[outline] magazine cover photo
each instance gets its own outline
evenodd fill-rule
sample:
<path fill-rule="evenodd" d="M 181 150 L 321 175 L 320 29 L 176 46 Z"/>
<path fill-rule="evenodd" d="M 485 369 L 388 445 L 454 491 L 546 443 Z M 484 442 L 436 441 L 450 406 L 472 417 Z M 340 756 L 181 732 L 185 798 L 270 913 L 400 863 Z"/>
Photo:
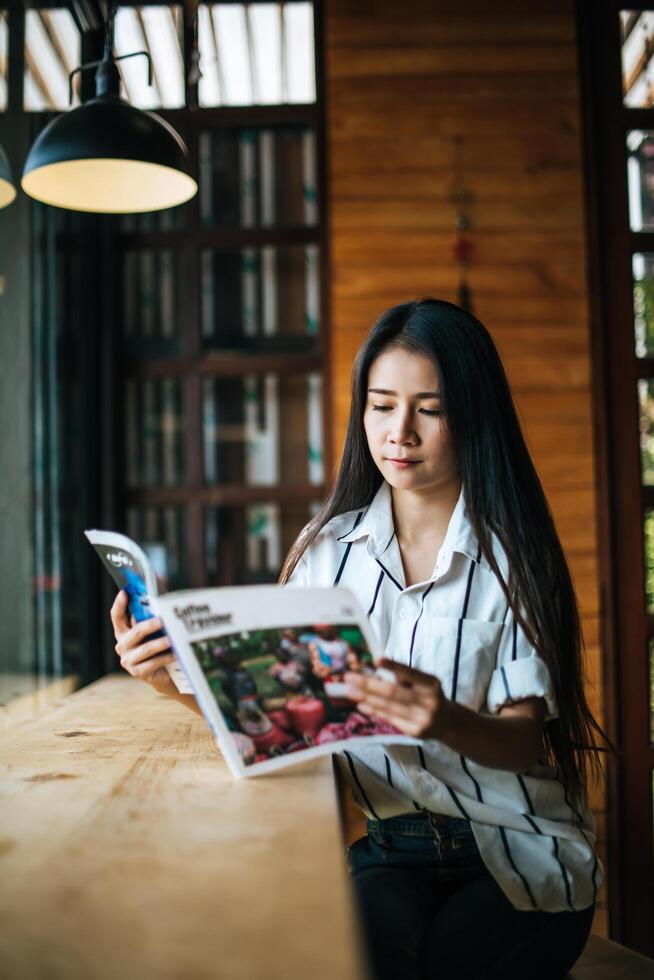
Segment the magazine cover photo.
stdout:
<path fill-rule="evenodd" d="M 359 627 L 351 624 L 311 623 L 299 626 L 238 632 L 195 642 L 192 647 L 236 744 L 242 760 L 246 765 L 311 747 L 362 736 L 398 734 L 394 726 L 363 716 L 347 696 L 347 685 L 342 681 L 346 671 L 373 670 L 373 659 Z"/>

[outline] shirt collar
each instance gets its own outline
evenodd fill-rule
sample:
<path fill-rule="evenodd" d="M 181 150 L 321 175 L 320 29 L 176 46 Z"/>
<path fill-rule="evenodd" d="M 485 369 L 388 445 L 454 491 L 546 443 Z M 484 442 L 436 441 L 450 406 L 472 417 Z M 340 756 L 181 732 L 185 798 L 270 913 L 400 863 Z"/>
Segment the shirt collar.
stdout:
<path fill-rule="evenodd" d="M 349 543 L 368 536 L 368 552 L 376 558 L 387 548 L 395 533 L 393 524 L 390 485 L 383 480 L 370 504 L 360 520 L 356 520 L 350 531 L 338 538 L 339 541 Z"/>
<path fill-rule="evenodd" d="M 348 544 L 364 537 L 368 538 L 367 551 L 375 558 L 379 558 L 388 548 L 395 534 L 393 522 L 390 485 L 383 481 L 366 511 L 361 512 L 354 520 L 350 530 L 337 539 Z M 456 552 L 466 555 L 475 562 L 486 561 L 481 559 L 479 545 L 465 505 L 464 493 L 462 488 L 448 525 L 444 540 L 438 555 L 434 576 L 442 574 L 451 564 L 452 556 Z"/>

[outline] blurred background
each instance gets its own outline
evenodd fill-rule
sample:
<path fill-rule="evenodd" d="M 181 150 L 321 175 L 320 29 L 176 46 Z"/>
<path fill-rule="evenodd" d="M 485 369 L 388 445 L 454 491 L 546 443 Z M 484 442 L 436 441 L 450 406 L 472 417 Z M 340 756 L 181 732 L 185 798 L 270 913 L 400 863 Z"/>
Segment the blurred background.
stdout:
<path fill-rule="evenodd" d="M 94 97 L 93 70 L 68 76 L 78 65 L 102 58 L 107 5 L 96 0 L 23 3 L 0 0 L 0 148 L 0 182 L 18 191 L 0 212 L 0 711 L 7 726 L 117 667 L 108 615 L 114 589 L 81 532 L 90 526 L 124 531 L 143 544 L 166 588 L 274 581 L 290 542 L 319 506 L 338 461 L 347 418 L 351 365 L 357 346 L 384 308 L 427 294 L 467 305 L 491 331 L 507 369 L 526 436 L 550 503 L 577 587 L 586 644 L 585 678 L 592 710 L 619 747 L 592 799 L 608 881 L 601 892 L 594 930 L 653 955 L 654 508 L 654 6 L 583 0 L 404 0 L 337 0 L 241 3 L 120 3 L 115 10 L 114 53 L 149 52 L 153 84 L 144 57 L 118 61 L 122 96 L 134 107 L 160 114 L 184 141 L 198 193 L 181 206 L 136 213 L 97 213 L 41 204 L 19 188 L 29 148 L 51 120 Z"/>

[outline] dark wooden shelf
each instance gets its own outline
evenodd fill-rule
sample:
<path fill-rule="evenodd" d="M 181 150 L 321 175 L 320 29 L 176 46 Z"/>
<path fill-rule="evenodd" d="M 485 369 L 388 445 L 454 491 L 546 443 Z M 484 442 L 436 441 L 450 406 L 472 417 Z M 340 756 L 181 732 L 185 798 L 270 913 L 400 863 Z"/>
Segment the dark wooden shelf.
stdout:
<path fill-rule="evenodd" d="M 281 226 L 261 228 L 225 227 L 215 227 L 199 225 L 193 236 L 193 246 L 203 249 L 227 250 L 270 245 L 281 247 L 298 246 L 320 243 L 321 234 L 318 226 Z M 151 231 L 116 230 L 115 240 L 118 248 L 140 247 L 158 247 L 181 248 L 189 244 L 189 232 L 184 226 L 172 229 Z"/>
<path fill-rule="evenodd" d="M 319 107 L 317 103 L 300 104 L 202 107 L 172 109 L 156 109 L 157 114 L 168 121 L 174 127 L 187 132 L 192 129 L 199 131 L 206 129 L 237 126 L 269 128 L 282 125 L 317 126 L 319 122 Z"/>
<path fill-rule="evenodd" d="M 287 503 L 291 504 L 306 503 L 323 499 L 325 492 L 325 485 L 292 485 L 250 486 L 239 484 L 224 484 L 215 486 L 208 486 L 164 488 L 142 488 L 126 491 L 125 502 L 127 506 L 182 506 L 190 502 L 204 506 L 243 506 L 260 503 Z"/>
<path fill-rule="evenodd" d="M 186 377 L 190 375 L 221 377 L 236 377 L 248 374 L 257 374 L 273 372 L 283 375 L 319 371 L 323 365 L 323 357 L 321 353 L 261 353 L 257 351 L 216 351 L 206 353 L 196 359 L 188 358 L 176 358 L 139 361 L 133 358 L 125 362 L 124 369 L 127 377 L 149 378 L 158 377 Z"/>

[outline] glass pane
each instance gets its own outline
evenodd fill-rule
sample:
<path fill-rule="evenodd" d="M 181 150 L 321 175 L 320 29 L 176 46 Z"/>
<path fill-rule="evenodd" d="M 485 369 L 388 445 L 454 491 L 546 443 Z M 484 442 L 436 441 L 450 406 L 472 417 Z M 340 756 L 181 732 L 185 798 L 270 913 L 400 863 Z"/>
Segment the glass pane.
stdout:
<path fill-rule="evenodd" d="M 313 3 L 285 3 L 284 8 L 284 57 L 286 64 L 287 85 L 286 100 L 290 103 L 307 103 L 314 102 L 316 97 L 315 84 L 314 40 Z"/>
<path fill-rule="evenodd" d="M 210 585 L 218 585 L 275 582 L 288 551 L 300 531 L 316 513 L 320 506 L 319 500 L 310 503 L 284 504 L 265 503 L 239 507 L 208 508 L 205 514 L 205 535 L 207 578 Z"/>
<path fill-rule="evenodd" d="M 644 518 L 645 580 L 645 592 L 647 612 L 654 613 L 654 508 L 646 508 Z"/>
<path fill-rule="evenodd" d="M 314 350 L 320 330 L 319 250 L 317 245 L 308 246 L 245 248 L 237 252 L 206 250 L 201 253 L 201 310 L 202 332 L 205 348 L 254 348 L 260 351 L 273 349 Z"/>
<path fill-rule="evenodd" d="M 638 357 L 649 357 L 654 356 L 654 253 L 637 253 L 632 256 L 634 315 L 634 328 L 635 352 Z"/>
<path fill-rule="evenodd" d="M 650 486 L 654 485 L 654 381 L 641 379 L 637 381 L 639 405 L 639 420 L 641 463 L 641 478 L 644 485 Z"/>
<path fill-rule="evenodd" d="M 296 226 L 315 225 L 318 219 L 316 181 L 316 145 L 314 132 L 308 128 L 278 129 L 261 129 L 206 131 L 199 133 L 199 196 L 201 220 L 204 225 L 255 227 Z"/>
<path fill-rule="evenodd" d="M 9 37 L 8 12 L 5 10 L 0 10 L 0 111 L 6 110 L 8 98 L 8 89 L 7 85 L 8 73 Z"/>
<path fill-rule="evenodd" d="M 160 582 L 160 591 L 186 587 L 184 532 L 184 515 L 182 509 L 174 507 L 149 507 L 132 507 L 127 509 L 126 533 L 141 545 L 148 556 Z"/>
<path fill-rule="evenodd" d="M 654 35 L 654 11 L 644 11 L 622 10 L 620 14 L 623 98 L 624 105 L 631 108 L 648 108 L 652 106 L 652 82 L 654 78 L 651 64 L 652 42 Z"/>
<path fill-rule="evenodd" d="M 654 135 L 653 131 L 633 130 L 627 134 L 628 157 L 627 162 L 628 196 L 630 229 L 635 232 L 654 230 Z"/>
<path fill-rule="evenodd" d="M 140 379 L 128 378 L 125 384 L 125 438 L 127 487 L 132 488 L 142 487 L 177 486 L 184 482 L 182 383 L 178 378 L 162 378 Z"/>
<path fill-rule="evenodd" d="M 51 676 L 60 677 L 67 671 L 69 650 L 64 644 L 64 624 L 75 627 L 75 610 L 66 610 L 66 601 L 73 593 L 64 594 L 63 587 L 70 586 L 72 568 L 68 561 L 65 534 L 80 516 L 77 486 L 83 462 L 67 441 L 81 438 L 78 416 L 81 406 L 79 384 L 74 367 L 68 366 L 58 352 L 68 350 L 79 326 L 79 302 L 69 300 L 76 295 L 79 281 L 79 239 L 75 236 L 76 216 L 61 218 L 55 209 L 35 204 L 32 216 L 32 248 L 26 255 L 34 276 L 30 295 L 32 314 L 31 357 L 32 365 L 32 425 L 31 429 L 33 498 L 33 549 L 31 554 L 34 639 L 37 652 L 37 671 L 42 681 Z M 69 234 L 67 249 L 46 248 L 46 242 L 60 239 L 67 230 Z M 25 664 L 32 651 L 20 649 L 17 657 Z M 5 521 L 5 534 L 12 538 L 17 530 Z M 74 419 L 77 431 L 67 428 L 64 421 Z M 19 509 L 17 527 L 23 526 Z M 67 507 L 60 507 L 61 500 L 67 500 Z"/>
<path fill-rule="evenodd" d="M 69 108 L 69 73 L 81 64 L 81 36 L 71 12 L 62 8 L 28 9 L 25 13 L 25 51 L 24 108 L 28 111 L 65 110 Z M 74 78 L 73 95 L 73 105 L 79 104 L 80 77 L 78 73 Z"/>
<path fill-rule="evenodd" d="M 170 249 L 154 249 L 126 249 L 122 256 L 122 276 L 121 285 L 123 334 L 129 355 L 153 357 L 176 353 L 178 349 L 180 324 L 178 313 L 177 283 L 178 263 L 177 253 Z"/>
<path fill-rule="evenodd" d="M 82 643 L 82 610 L 88 594 L 89 551 L 78 544 L 85 517 L 84 473 L 89 467 L 80 358 L 74 355 L 89 332 L 79 300 L 82 253 L 79 215 L 35 203 L 31 206 L 29 239 L 23 243 L 21 257 L 31 274 L 24 284 L 26 311 L 24 344 L 16 344 L 16 337 L 6 331 L 1 357 L 4 387 L 12 415 L 5 413 L 0 503 L 4 514 L 12 516 L 2 522 L 2 562 L 13 571 L 4 577 L 0 608 L 2 644 L 0 651 L 0 703 L 39 690 L 45 707 L 49 680 L 83 674 L 90 655 Z M 59 697 L 69 688 L 61 687 Z"/>
<path fill-rule="evenodd" d="M 200 4 L 198 11 L 198 42 L 200 58 L 199 105 L 206 106 L 300 103 L 312 104 L 316 100 L 313 3 L 295 3 Z"/>
<path fill-rule="evenodd" d="M 183 17 L 181 5 L 137 5 L 118 7 L 115 20 L 114 45 L 115 53 L 119 56 L 135 52 L 148 51 L 152 60 L 152 84 L 148 85 L 148 63 L 144 56 L 126 59 L 119 63 L 121 78 L 121 95 L 132 105 L 140 109 L 171 108 L 183 107 L 185 103 L 185 92 L 183 58 Z"/>
<path fill-rule="evenodd" d="M 203 430 L 205 479 L 208 484 L 241 483 L 252 486 L 270 486 L 284 484 L 322 484 L 324 478 L 322 435 L 322 379 L 319 374 L 279 375 L 269 373 L 259 376 L 251 375 L 241 378 L 206 378 L 203 384 Z"/>

